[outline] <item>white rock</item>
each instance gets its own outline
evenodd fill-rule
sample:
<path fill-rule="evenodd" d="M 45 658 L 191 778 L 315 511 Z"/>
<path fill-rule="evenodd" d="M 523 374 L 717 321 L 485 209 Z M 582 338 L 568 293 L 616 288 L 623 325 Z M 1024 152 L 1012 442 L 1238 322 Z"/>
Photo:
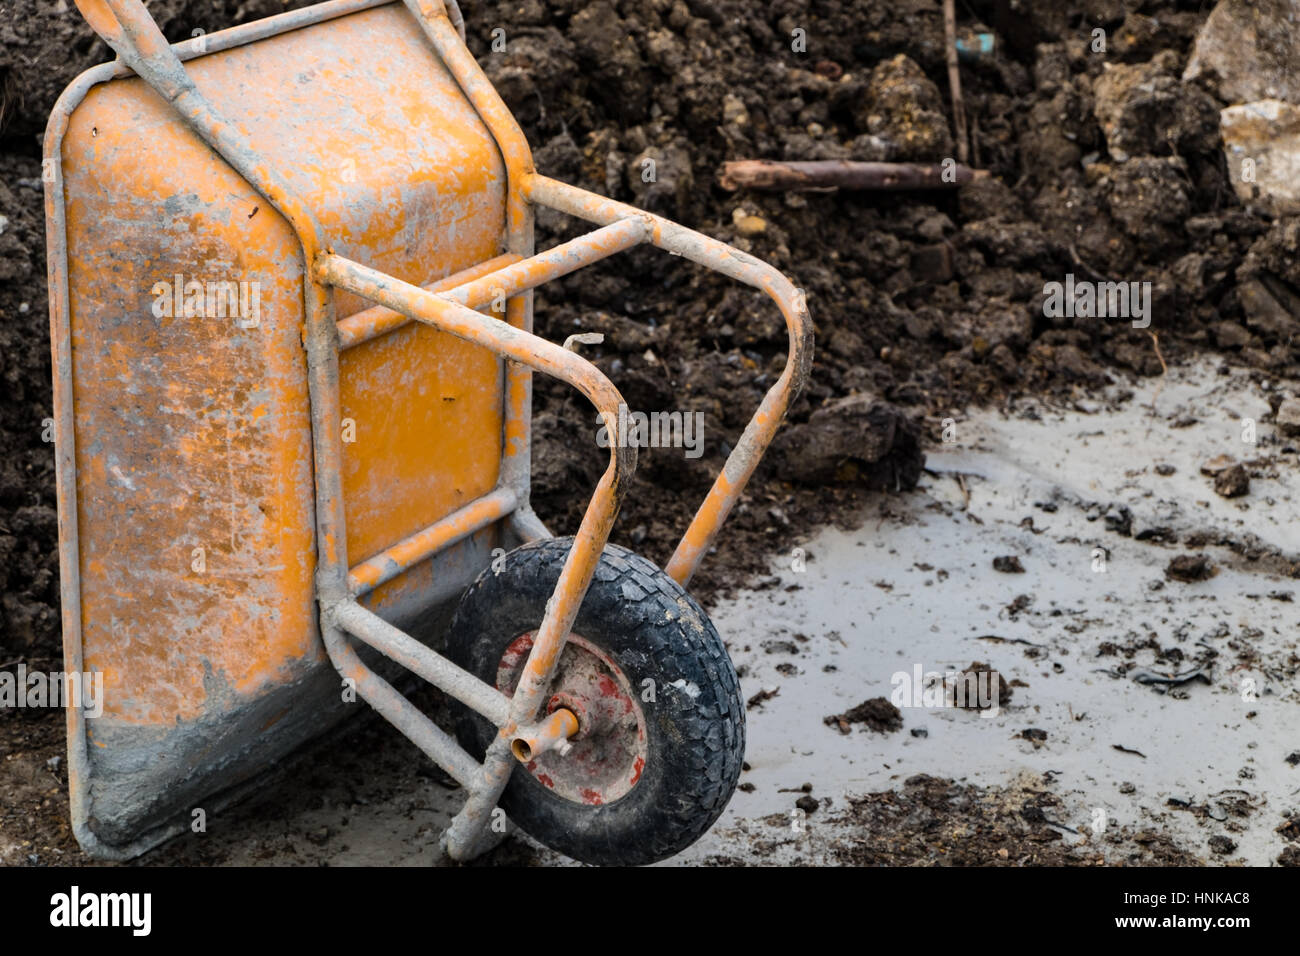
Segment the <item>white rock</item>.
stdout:
<path fill-rule="evenodd" d="M 1239 197 L 1245 202 L 1262 202 L 1278 214 L 1300 213 L 1300 108 L 1274 98 L 1230 107 L 1221 111 L 1221 128 L 1231 181 Z"/>

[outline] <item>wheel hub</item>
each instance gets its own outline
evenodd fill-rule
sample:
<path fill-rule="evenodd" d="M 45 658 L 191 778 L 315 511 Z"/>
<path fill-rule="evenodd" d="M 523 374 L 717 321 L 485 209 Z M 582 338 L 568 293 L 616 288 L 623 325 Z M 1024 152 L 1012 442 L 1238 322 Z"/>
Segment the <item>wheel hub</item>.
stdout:
<path fill-rule="evenodd" d="M 569 738 L 570 748 L 566 755 L 553 750 L 540 754 L 525 765 L 534 778 L 559 795 L 580 804 L 595 805 L 609 804 L 628 793 L 640 778 L 646 763 L 647 743 L 644 713 L 627 677 L 606 653 L 579 635 L 570 634 L 557 666 L 546 708 L 547 715 L 563 707 L 578 719 L 578 731 Z M 498 667 L 496 688 L 512 696 L 533 645 L 534 634 L 530 632 L 518 636 L 507 648 Z"/>

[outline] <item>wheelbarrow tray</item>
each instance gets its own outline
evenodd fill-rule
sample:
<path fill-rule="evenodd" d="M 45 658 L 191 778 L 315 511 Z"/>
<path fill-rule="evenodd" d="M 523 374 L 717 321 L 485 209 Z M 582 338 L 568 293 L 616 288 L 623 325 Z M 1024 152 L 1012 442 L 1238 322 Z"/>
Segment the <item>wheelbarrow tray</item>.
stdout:
<path fill-rule="evenodd" d="M 100 856 L 133 856 L 188 824 L 193 810 L 212 811 L 250 779 L 346 713 L 341 684 L 322 647 L 313 584 L 315 553 L 311 419 L 303 347 L 302 249 L 288 224 L 184 123 L 165 100 L 119 63 L 85 73 L 64 95 L 51 121 L 46 150 L 63 188 L 49 190 L 52 317 L 59 421 L 58 452 L 66 667 L 104 675 L 103 715 L 70 714 L 70 780 L 75 828 L 84 847 Z M 502 253 L 506 178 L 493 138 L 403 7 L 352 3 L 342 17 L 338 3 L 300 11 L 186 44 L 187 70 L 198 86 L 316 209 L 338 252 L 417 285 L 486 263 Z M 502 455 L 503 367 L 492 351 L 413 322 L 348 350 L 340 359 L 339 388 L 346 435 L 342 470 L 349 556 L 373 556 L 495 489 Z M 428 639 L 495 548 L 516 544 L 497 521 L 372 590 L 362 603 L 417 636 Z M 335 302 L 340 318 L 372 305 L 341 290 Z"/>

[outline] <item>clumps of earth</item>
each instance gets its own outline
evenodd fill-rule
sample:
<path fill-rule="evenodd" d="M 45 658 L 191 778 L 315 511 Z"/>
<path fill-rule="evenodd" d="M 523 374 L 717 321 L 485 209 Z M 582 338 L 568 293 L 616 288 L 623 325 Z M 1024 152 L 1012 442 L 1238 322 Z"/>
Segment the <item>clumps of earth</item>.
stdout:
<path fill-rule="evenodd" d="M 1193 583 L 1207 580 L 1214 576 L 1218 573 L 1218 569 L 1206 554 L 1183 554 L 1172 558 L 1166 567 L 1165 574 L 1168 579 L 1183 583 Z"/>
<path fill-rule="evenodd" d="M 1001 573 L 1007 573 L 1018 574 L 1025 573 L 1025 569 L 1019 557 L 1015 555 L 1009 555 L 1005 556 L 998 556 L 993 559 L 992 565 L 995 570 Z"/>
<path fill-rule="evenodd" d="M 919 0 L 887 5 L 712 2 L 489 4 L 470 14 L 471 45 L 522 121 L 543 171 L 677 219 L 769 260 L 805 289 L 817 326 L 817 357 L 811 381 L 753 486 L 753 492 L 694 586 L 707 591 L 735 580 L 716 566 L 758 571 L 753 557 L 788 548 L 791 534 L 876 490 L 906 490 L 922 467 L 912 445 L 938 435 L 943 417 L 970 402 L 995 402 L 1028 390 L 1081 398 L 1115 377 L 1155 375 L 1193 349 L 1216 349 L 1272 374 L 1300 370 L 1292 343 L 1299 326 L 1286 289 L 1300 284 L 1289 259 L 1297 238 L 1276 211 L 1235 194 L 1219 137 L 1219 110 L 1233 100 L 1208 78 L 1183 79 L 1206 14 L 1171 3 L 970 4 L 961 29 L 995 33 L 997 52 L 962 67 L 972 137 L 971 164 L 991 174 L 954 193 L 730 193 L 717 183 L 722 162 L 748 158 L 942 161 L 953 147 L 940 3 Z M 761 296 L 647 251 L 614 276 L 576 275 L 539 294 L 539 326 L 554 338 L 587 328 L 606 332 L 605 344 L 591 353 L 635 404 L 705 411 L 708 452 L 693 465 L 651 449 L 642 478 L 675 494 L 634 496 L 616 538 L 662 559 L 754 405 L 782 368 L 786 332 Z M 604 463 L 579 454 L 573 400 L 548 382 L 538 384 L 553 476 L 536 484 L 538 507 L 560 527 L 578 519 L 575 482 L 593 483 Z M 1151 282 L 1151 327 L 1087 316 L 1044 316 L 1043 286 L 1072 274 L 1081 280 Z M 485 26 L 499 23 L 520 40 L 492 55 Z M 539 226 L 559 238 L 573 234 L 569 223 L 543 213 Z M 1110 38 L 1105 54 L 1091 49 L 1097 28 Z M 796 29 L 807 35 L 807 53 L 790 49 Z"/>
<path fill-rule="evenodd" d="M 920 774 L 905 779 L 901 788 L 849 798 L 847 807 L 822 822 L 825 829 L 836 828 L 831 844 L 831 859 L 841 864 L 864 866 L 1023 866 L 1027 865 L 1086 866 L 1135 864 L 1181 866 L 1205 861 L 1160 831 L 1111 825 L 1100 838 L 1066 819 L 1062 800 L 1053 790 L 1050 778 L 1023 774 L 1006 787 L 983 788 L 932 775 Z"/>
<path fill-rule="evenodd" d="M 853 724 L 861 724 L 870 730 L 882 733 L 897 731 L 903 726 L 902 716 L 898 708 L 883 696 L 864 701 L 841 714 L 828 715 L 823 720 L 825 725 L 836 728 L 843 734 L 850 734 Z"/>
<path fill-rule="evenodd" d="M 967 710 L 979 710 L 1006 707 L 1009 703 L 1014 692 L 1004 677 L 984 662 L 974 662 L 955 676 L 954 691 L 959 699 L 954 698 L 958 706 Z M 996 679 L 996 702 L 994 698 L 994 683 Z"/>

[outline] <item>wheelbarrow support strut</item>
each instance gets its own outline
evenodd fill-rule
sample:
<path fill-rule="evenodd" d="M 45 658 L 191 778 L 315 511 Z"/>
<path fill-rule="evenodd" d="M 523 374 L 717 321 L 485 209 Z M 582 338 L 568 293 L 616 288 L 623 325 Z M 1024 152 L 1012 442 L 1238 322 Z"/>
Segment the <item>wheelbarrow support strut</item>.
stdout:
<path fill-rule="evenodd" d="M 130 68 L 166 99 L 192 129 L 286 219 L 303 247 L 304 344 L 308 371 L 315 489 L 316 592 L 323 643 L 332 663 L 358 694 L 468 790 L 468 798 L 446 833 L 446 849 L 453 859 L 464 860 L 485 849 L 487 825 L 513 765 L 553 748 L 563 749 L 579 724 L 565 708 L 538 719 L 549 684 L 634 472 L 637 449 L 611 443 L 609 464 L 595 489 L 538 630 L 516 690 L 509 698 L 358 603 L 360 598 L 441 550 L 503 519 L 526 541 L 548 536 L 529 506 L 529 415 L 532 369 L 555 376 L 582 392 L 608 424 L 617 421 L 623 401 L 616 387 L 588 360 L 532 333 L 532 288 L 640 243 L 649 243 L 767 292 L 786 318 L 790 351 L 784 372 L 765 396 L 674 552 L 665 571 L 685 586 L 709 548 L 810 371 L 813 329 L 802 294 L 783 275 L 762 261 L 675 223 L 537 174 L 523 133 L 465 45 L 442 0 L 404 0 L 439 56 L 498 143 L 508 175 L 504 255 L 423 289 L 334 253 L 316 215 L 195 87 L 177 54 L 194 55 L 188 44 L 170 47 L 140 0 L 75 0 L 86 19 Z M 347 563 L 343 489 L 339 353 L 414 320 L 483 347 L 506 360 L 506 423 L 500 480 L 495 490 L 354 567 Z M 490 720 L 500 729 L 481 764 L 361 659 L 348 638 L 364 642 Z M 534 256 L 532 210 L 538 204 L 599 224 L 597 230 Z M 376 304 L 339 322 L 332 294 L 338 288 Z M 387 0 L 331 0 L 317 15 L 339 16 L 378 5 Z M 505 295 L 505 322 L 480 311 Z"/>

